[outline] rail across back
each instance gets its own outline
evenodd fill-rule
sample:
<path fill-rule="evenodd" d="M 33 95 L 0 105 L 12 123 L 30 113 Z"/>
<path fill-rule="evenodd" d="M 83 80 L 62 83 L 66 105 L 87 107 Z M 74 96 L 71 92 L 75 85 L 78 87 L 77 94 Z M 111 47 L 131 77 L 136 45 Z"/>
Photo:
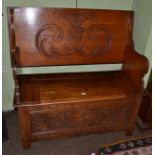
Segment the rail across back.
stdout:
<path fill-rule="evenodd" d="M 90 64 L 120 63 L 124 62 L 124 52 L 127 45 L 132 45 L 132 35 L 133 11 L 102 10 L 84 9 L 69 9 L 47 8 L 8 8 L 9 21 L 9 25 L 11 48 L 11 53 L 13 60 L 17 67 L 33 67 L 42 66 L 63 65 Z"/>

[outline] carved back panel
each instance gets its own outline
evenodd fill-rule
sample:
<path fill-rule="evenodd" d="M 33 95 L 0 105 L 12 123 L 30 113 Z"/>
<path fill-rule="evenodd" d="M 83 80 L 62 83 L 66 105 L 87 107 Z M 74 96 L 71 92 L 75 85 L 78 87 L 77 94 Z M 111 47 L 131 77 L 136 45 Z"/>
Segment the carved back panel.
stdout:
<path fill-rule="evenodd" d="M 100 10 L 80 9 L 67 9 L 45 8 L 9 8 L 8 11 L 9 18 L 9 22 L 10 38 L 12 51 L 16 51 L 16 57 L 12 57 L 15 61 L 18 67 L 35 66 L 65 65 L 82 64 L 90 64 L 113 63 L 119 63 L 123 62 L 124 58 L 124 52 L 126 45 L 132 44 L 132 30 L 133 12 L 129 11 Z"/>

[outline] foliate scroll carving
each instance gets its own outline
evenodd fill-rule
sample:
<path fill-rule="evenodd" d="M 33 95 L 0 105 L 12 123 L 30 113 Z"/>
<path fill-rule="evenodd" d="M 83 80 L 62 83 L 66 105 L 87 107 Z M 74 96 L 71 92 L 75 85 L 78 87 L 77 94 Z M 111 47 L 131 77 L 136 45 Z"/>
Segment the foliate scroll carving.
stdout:
<path fill-rule="evenodd" d="M 38 31 L 36 35 L 36 47 L 40 53 L 48 57 L 51 56 L 65 56 L 74 54 L 78 54 L 82 56 L 85 55 L 99 55 L 103 54 L 108 51 L 111 47 L 111 37 L 110 32 L 106 26 L 102 24 L 94 24 L 95 22 L 95 18 L 97 18 L 96 14 L 90 11 L 79 12 L 75 11 L 67 10 L 66 11 L 60 10 L 56 10 L 52 12 L 52 17 L 51 23 L 43 25 Z M 67 28 L 66 30 L 59 20 L 63 21 L 67 24 Z"/>
<path fill-rule="evenodd" d="M 58 25 L 54 24 L 49 24 L 42 26 L 36 36 L 36 46 L 40 53 L 46 55 L 46 56 L 50 56 L 53 52 L 53 54 L 58 52 L 56 47 L 54 43 L 57 42 L 59 42 L 63 40 L 64 36 L 64 32 Z"/>
<path fill-rule="evenodd" d="M 109 49 L 110 49 L 111 45 L 111 38 L 110 34 L 107 29 L 104 25 L 94 24 L 95 25 L 91 25 L 88 29 L 87 32 L 88 30 L 88 36 L 89 40 L 94 41 L 98 40 L 101 42 L 98 42 L 98 43 L 94 48 L 92 51 L 93 54 L 101 54 L 105 52 Z"/>
<path fill-rule="evenodd" d="M 31 114 L 32 118 L 33 125 L 32 127 L 32 131 L 35 132 L 46 131 L 51 130 L 66 129 L 70 128 L 74 128 L 76 127 L 76 123 L 74 123 L 71 116 L 73 115 L 74 111 L 67 111 L 63 113 L 61 112 L 58 113 L 57 111 L 53 112 L 54 111 L 47 111 L 49 112 L 40 113 L 42 112 L 34 114 L 33 113 Z"/>
<path fill-rule="evenodd" d="M 70 10 L 66 10 L 62 11 L 63 10 L 57 10 L 56 12 L 55 10 L 53 14 L 55 19 L 58 18 L 62 18 L 66 20 L 66 21 L 72 25 L 72 27 L 78 27 L 84 23 L 84 22 L 89 20 L 92 21 L 93 21 L 96 16 L 96 14 L 92 12 L 88 11 L 85 11 L 82 13 L 75 11 Z"/>
<path fill-rule="evenodd" d="M 85 106 L 82 104 L 81 106 L 77 106 L 77 105 L 72 107 L 71 105 L 67 106 L 63 105 L 54 107 L 53 108 L 51 107 L 52 110 L 45 111 L 41 111 L 33 112 L 29 115 L 31 115 L 32 127 L 32 132 L 35 132 L 54 131 L 70 129 L 74 129 L 85 127 L 95 127 L 103 125 L 110 126 L 113 124 L 113 126 L 117 126 L 119 123 L 123 124 L 128 121 L 132 107 L 132 106 L 128 104 L 124 106 L 117 108 L 107 107 L 109 108 L 104 108 L 104 106 L 97 103 L 95 107 L 94 104 L 93 104 Z"/>

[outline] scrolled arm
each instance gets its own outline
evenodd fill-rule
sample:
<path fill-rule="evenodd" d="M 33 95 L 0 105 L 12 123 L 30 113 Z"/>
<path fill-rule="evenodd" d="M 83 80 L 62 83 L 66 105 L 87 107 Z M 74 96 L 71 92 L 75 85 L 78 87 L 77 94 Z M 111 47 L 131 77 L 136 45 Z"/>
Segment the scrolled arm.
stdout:
<path fill-rule="evenodd" d="M 134 85 L 137 89 L 138 91 L 142 92 L 143 90 L 144 85 L 143 78 L 144 76 L 147 72 L 149 68 L 149 64 L 148 59 L 144 56 L 140 54 L 135 51 L 134 51 L 132 47 L 127 47 L 125 51 L 125 58 L 124 63 L 122 69 L 125 73 L 129 79 Z"/>

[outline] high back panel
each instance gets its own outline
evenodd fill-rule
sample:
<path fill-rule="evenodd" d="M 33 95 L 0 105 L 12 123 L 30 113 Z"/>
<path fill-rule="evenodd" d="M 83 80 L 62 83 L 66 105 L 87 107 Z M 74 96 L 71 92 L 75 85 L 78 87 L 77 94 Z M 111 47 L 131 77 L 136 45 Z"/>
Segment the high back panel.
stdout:
<path fill-rule="evenodd" d="M 65 65 L 82 64 L 90 64 L 113 63 L 119 63 L 123 62 L 124 58 L 124 52 L 126 45 L 131 44 L 132 42 L 132 30 L 133 12 L 129 11 L 94 10 L 84 9 L 67 9 L 45 8 L 9 8 L 9 23 L 11 43 L 11 48 L 15 48 L 16 54 L 16 63 L 18 67 L 35 66 Z"/>

